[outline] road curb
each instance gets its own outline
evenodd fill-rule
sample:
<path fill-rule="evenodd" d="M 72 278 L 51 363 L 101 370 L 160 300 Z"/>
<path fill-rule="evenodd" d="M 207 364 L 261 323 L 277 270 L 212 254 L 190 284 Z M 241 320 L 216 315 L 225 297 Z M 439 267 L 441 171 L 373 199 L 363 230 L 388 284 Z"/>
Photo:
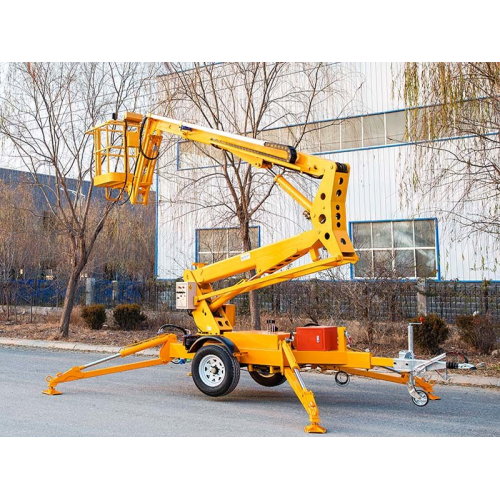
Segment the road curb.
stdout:
<path fill-rule="evenodd" d="M 102 353 L 115 354 L 120 352 L 121 347 L 105 345 L 88 344 L 72 342 L 58 341 L 49 341 L 24 339 L 4 338 L 0 337 L 0 345 L 25 347 L 32 348 L 65 350 Z M 448 385 L 468 385 L 486 387 L 500 387 L 500 378 L 494 377 L 468 376 L 455 374 L 451 374 L 448 381 L 437 379 L 437 383 Z M 147 349 L 135 355 L 149 357 L 154 356 L 158 356 L 159 349 Z M 316 373 L 312 369 L 311 373 Z"/>
<path fill-rule="evenodd" d="M 114 354 L 119 353 L 122 347 L 105 345 L 91 344 L 77 343 L 73 342 L 57 341 L 32 340 L 26 339 L 0 338 L 0 345 L 26 347 L 31 348 L 46 349 L 69 350 L 75 351 L 90 352 Z M 138 355 L 150 357 L 151 356 L 158 356 L 159 350 L 155 349 L 147 349 L 135 355 Z"/>
<path fill-rule="evenodd" d="M 487 387 L 500 387 L 500 379 L 493 377 L 469 376 L 451 375 L 448 381 L 440 380 L 436 381 L 440 384 L 447 385 L 469 385 Z"/>

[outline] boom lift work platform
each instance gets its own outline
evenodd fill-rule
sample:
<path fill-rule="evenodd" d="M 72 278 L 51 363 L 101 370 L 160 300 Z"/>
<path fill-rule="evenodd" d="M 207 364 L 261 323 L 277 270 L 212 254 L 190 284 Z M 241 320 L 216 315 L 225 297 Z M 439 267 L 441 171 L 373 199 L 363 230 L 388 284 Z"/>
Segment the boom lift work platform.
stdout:
<path fill-rule="evenodd" d="M 429 400 L 437 400 L 432 384 L 421 377 L 426 371 L 446 369 L 445 354 L 426 360 L 415 360 L 411 338 L 408 351 L 402 351 L 398 358 L 377 357 L 350 347 L 346 327 L 303 327 L 293 333 L 269 331 L 235 331 L 235 305 L 228 302 L 240 294 L 346 264 L 357 262 L 358 258 L 348 235 L 345 206 L 350 166 L 297 151 L 294 147 L 231 134 L 151 114 L 144 116 L 127 112 L 122 120 L 113 119 L 90 130 L 95 144 L 95 186 L 105 188 L 107 199 L 116 200 L 126 196 L 132 204 L 147 204 L 163 134 L 171 134 L 231 153 L 254 167 L 269 172 L 272 181 L 304 208 L 313 228 L 298 235 L 241 254 L 210 265 L 194 263 L 195 269 L 184 270 L 183 281 L 176 285 L 176 307 L 191 313 L 197 328 L 196 334 L 172 325 L 164 325 L 156 337 L 122 348 L 119 353 L 47 378 L 48 388 L 44 393 L 50 395 L 62 394 L 55 388 L 61 383 L 184 360 L 192 360 L 191 371 L 196 386 L 206 395 L 218 397 L 228 394 L 238 385 L 241 367 L 247 368 L 253 380 L 264 386 L 273 387 L 288 382 L 308 413 L 309 423 L 305 428 L 305 432 L 322 433 L 327 431 L 320 424 L 319 412 L 313 393 L 306 385 L 299 369 L 306 366 L 337 371 L 335 379 L 339 386 L 347 385 L 351 374 L 406 385 L 413 401 L 418 406 L 425 406 Z M 283 176 L 288 170 L 320 180 L 314 200 L 309 199 Z M 112 359 L 132 355 L 153 347 L 160 347 L 159 354 L 155 359 L 91 370 L 89 368 Z M 253 275 L 233 285 L 213 289 L 213 283 L 249 272 Z M 310 261 L 294 267 L 289 265 L 307 255 Z M 467 363 L 453 368 L 472 368 Z"/>

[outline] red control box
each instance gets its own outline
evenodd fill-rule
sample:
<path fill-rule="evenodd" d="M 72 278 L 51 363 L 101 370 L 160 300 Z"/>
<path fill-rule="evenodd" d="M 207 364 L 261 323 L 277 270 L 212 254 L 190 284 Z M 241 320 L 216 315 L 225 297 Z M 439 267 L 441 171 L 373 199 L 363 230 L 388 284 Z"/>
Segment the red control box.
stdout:
<path fill-rule="evenodd" d="M 297 328 L 294 340 L 294 346 L 297 351 L 329 351 L 338 349 L 338 336 L 337 327 L 327 326 L 311 326 L 307 327 L 299 327 Z"/>

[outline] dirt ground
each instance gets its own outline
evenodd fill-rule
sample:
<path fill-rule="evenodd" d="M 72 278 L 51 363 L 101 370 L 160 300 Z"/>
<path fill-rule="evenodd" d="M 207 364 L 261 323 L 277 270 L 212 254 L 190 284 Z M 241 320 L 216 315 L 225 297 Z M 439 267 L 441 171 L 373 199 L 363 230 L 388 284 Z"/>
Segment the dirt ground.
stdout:
<path fill-rule="evenodd" d="M 190 318 L 184 316 L 178 317 L 170 315 L 159 317 L 150 318 L 143 328 L 133 331 L 122 331 L 105 324 L 103 330 L 91 330 L 84 325 L 77 309 L 72 316 L 69 338 L 61 338 L 58 333 L 57 316 L 41 316 L 32 318 L 32 322 L 25 316 L 12 317 L 9 321 L 0 315 L 0 337 L 41 340 L 64 340 L 81 343 L 120 346 L 125 346 L 146 339 L 155 335 L 160 325 L 166 323 L 178 324 L 193 331 Z M 468 375 L 500 377 L 500 357 L 489 355 L 481 355 L 464 345 L 452 328 L 452 335 L 443 347 L 447 351 L 461 350 L 466 354 L 470 362 L 479 367 L 476 371 L 461 371 L 460 375 Z M 381 356 L 396 357 L 399 350 L 407 349 L 407 339 L 405 325 L 400 325 L 395 332 L 393 327 L 390 335 L 375 334 L 370 350 L 374 355 Z M 353 339 L 353 347 L 364 350 L 368 348 L 368 344 L 363 341 L 364 334 L 354 322 L 347 325 Z M 416 351 L 416 355 L 425 359 L 430 355 Z M 285 332 L 290 330 L 283 320 L 281 327 Z M 243 324 L 238 329 L 242 330 L 250 326 Z M 459 357 L 455 356 L 451 360 L 462 362 Z M 265 317 L 262 324 L 265 325 Z"/>

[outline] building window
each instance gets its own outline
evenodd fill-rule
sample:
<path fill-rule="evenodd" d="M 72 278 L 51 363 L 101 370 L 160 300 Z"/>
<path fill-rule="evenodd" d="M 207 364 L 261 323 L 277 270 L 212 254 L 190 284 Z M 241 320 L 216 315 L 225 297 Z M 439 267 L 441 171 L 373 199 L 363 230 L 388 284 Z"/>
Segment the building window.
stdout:
<path fill-rule="evenodd" d="M 354 246 L 359 256 L 359 261 L 354 266 L 354 278 L 438 278 L 437 263 L 437 235 L 435 219 L 417 219 L 413 220 L 383 221 L 377 222 L 352 222 L 351 226 Z"/>
<path fill-rule="evenodd" d="M 386 144 L 402 143 L 405 142 L 407 130 L 407 122 L 406 111 L 400 111 L 396 112 L 386 113 Z"/>
<path fill-rule="evenodd" d="M 349 118 L 341 122 L 341 149 L 354 149 L 362 147 L 362 129 L 363 123 L 361 118 Z"/>
<path fill-rule="evenodd" d="M 376 115 L 371 115 L 363 117 L 363 147 L 377 146 L 381 145 L 385 145 L 385 138 L 386 134 L 385 131 L 384 114 L 378 114 Z"/>
<path fill-rule="evenodd" d="M 340 150 L 340 132 L 341 126 L 340 122 L 327 122 L 322 124 L 318 124 L 320 132 L 320 143 L 318 143 L 318 149 L 314 152 L 321 151 L 331 151 Z"/>
<path fill-rule="evenodd" d="M 281 144 L 294 145 L 301 139 L 297 149 L 310 154 L 318 154 L 343 150 L 376 147 L 405 142 L 406 132 L 406 111 L 400 111 L 334 120 L 321 121 L 303 125 L 292 125 L 287 127 L 275 128 L 262 131 L 258 138 L 262 140 Z M 224 160 L 224 153 L 220 150 L 190 141 L 179 141 L 177 148 L 177 166 L 178 170 L 214 167 L 222 164 Z"/>
<path fill-rule="evenodd" d="M 196 261 L 201 263 L 211 264 L 242 253 L 244 250 L 239 228 L 218 228 L 216 229 L 197 229 L 196 232 Z M 255 226 L 250 228 L 251 248 L 256 248 L 260 245 L 259 236 L 259 227 Z"/>
<path fill-rule="evenodd" d="M 292 125 L 285 127 L 262 130 L 258 137 L 261 140 L 294 146 L 300 138 L 299 150 L 311 154 L 324 154 L 337 151 L 365 148 L 383 147 L 398 144 L 405 144 L 421 141 L 435 140 L 454 136 L 458 133 L 452 126 L 436 130 L 431 130 L 430 115 L 437 112 L 436 105 L 408 110 L 404 110 L 338 119 L 313 122 L 305 125 Z M 177 163 L 178 169 L 187 169 L 200 168 L 220 165 L 224 159 L 222 151 L 211 147 L 187 141 L 180 141 L 178 147 L 178 156 Z"/>

